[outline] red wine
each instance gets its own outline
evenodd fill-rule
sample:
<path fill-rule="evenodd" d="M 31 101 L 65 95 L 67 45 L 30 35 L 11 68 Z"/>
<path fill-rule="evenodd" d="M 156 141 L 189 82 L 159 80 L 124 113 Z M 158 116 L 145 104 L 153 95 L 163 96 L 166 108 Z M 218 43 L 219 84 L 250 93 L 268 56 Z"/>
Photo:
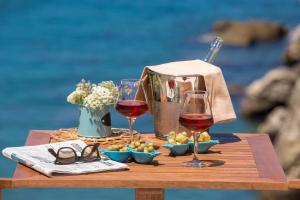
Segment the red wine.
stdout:
<path fill-rule="evenodd" d="M 129 117 L 134 118 L 139 116 L 143 114 L 148 111 L 148 107 L 146 103 L 144 101 L 134 100 L 120 100 L 122 101 L 118 101 L 116 106 L 116 110 L 122 114 L 123 115 L 127 117 Z"/>
<path fill-rule="evenodd" d="M 180 124 L 186 128 L 192 131 L 198 132 L 202 132 L 206 130 L 211 126 L 213 125 L 213 119 L 211 115 L 199 114 L 181 114 L 179 120 Z"/>
<path fill-rule="evenodd" d="M 173 80 L 169 80 L 168 83 L 170 89 L 173 89 L 175 84 L 175 81 Z"/>

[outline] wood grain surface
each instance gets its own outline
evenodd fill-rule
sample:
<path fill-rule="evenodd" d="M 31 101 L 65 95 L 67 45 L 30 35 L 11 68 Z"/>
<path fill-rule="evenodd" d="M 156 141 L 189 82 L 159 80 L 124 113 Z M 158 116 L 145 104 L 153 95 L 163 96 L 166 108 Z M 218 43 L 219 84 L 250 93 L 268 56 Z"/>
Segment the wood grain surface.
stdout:
<path fill-rule="evenodd" d="M 146 189 L 140 188 L 142 189 L 136 189 L 135 192 L 135 199 L 138 200 L 164 200 L 164 190 L 162 189 L 157 189 L 153 188 L 151 189 Z"/>
<path fill-rule="evenodd" d="M 288 181 L 289 188 L 292 189 L 300 189 L 300 179 L 292 179 Z"/>
<path fill-rule="evenodd" d="M 13 178 L 6 183 L 5 187 L 15 188 L 20 187 L 53 187 L 76 188 L 151 188 L 155 189 L 160 188 L 194 188 L 217 189 L 237 189 L 260 190 L 288 190 L 287 182 L 272 145 L 267 135 L 261 134 L 216 134 L 212 137 L 219 139 L 221 143 L 215 146 L 206 154 L 199 154 L 200 159 L 206 160 L 215 163 L 215 166 L 199 169 L 181 167 L 182 162 L 192 160 L 192 155 L 172 157 L 168 156 L 168 150 L 161 147 L 159 150 L 163 154 L 156 158 L 154 164 L 144 165 L 133 163 L 128 163 L 130 170 L 114 172 L 97 173 L 85 175 L 69 176 L 65 176 L 49 178 L 23 165 L 18 165 Z M 49 135 L 50 131 L 31 131 L 27 140 L 26 145 L 31 145 L 48 143 L 50 139 Z M 143 134 L 144 139 L 158 145 L 162 144 L 166 142 L 155 138 L 153 134 Z M 144 195 L 142 190 L 137 190 L 137 195 Z"/>

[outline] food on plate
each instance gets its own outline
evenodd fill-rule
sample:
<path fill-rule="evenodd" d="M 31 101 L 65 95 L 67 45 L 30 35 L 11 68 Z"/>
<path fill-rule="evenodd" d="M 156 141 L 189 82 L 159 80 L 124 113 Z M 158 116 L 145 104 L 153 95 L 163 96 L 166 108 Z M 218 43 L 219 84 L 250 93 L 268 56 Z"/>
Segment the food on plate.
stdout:
<path fill-rule="evenodd" d="M 111 145 L 106 149 L 110 151 L 114 151 L 127 152 L 128 150 L 129 149 L 125 146 L 120 144 L 118 145 Z"/>
<path fill-rule="evenodd" d="M 153 143 L 147 143 L 144 141 L 137 141 L 139 142 L 135 141 L 137 142 L 133 142 L 130 144 L 130 148 L 134 149 L 133 150 L 133 151 L 140 152 L 149 153 L 154 151 L 154 148 Z"/>
<path fill-rule="evenodd" d="M 211 140 L 211 136 L 209 135 L 207 131 L 203 132 L 199 135 L 198 140 L 198 142 L 209 142 Z M 193 141 L 194 141 L 193 137 L 191 136 L 190 140 Z"/>
<path fill-rule="evenodd" d="M 186 132 L 182 132 L 177 134 L 173 131 L 172 130 L 169 134 L 168 139 L 168 143 L 173 144 L 187 144 L 189 141 L 188 134 Z"/>

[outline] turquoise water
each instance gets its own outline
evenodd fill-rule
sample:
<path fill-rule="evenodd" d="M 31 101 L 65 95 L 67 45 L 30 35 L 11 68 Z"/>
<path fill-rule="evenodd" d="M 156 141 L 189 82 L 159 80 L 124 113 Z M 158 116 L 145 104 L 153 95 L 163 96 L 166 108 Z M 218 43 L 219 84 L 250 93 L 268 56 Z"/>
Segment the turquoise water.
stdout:
<path fill-rule="evenodd" d="M 295 0 L 280 1 L 256 0 L 249 1 L 244 0 L 210 1 L 193 0 L 183 1 L 166 0 L 138 1 L 85 1 L 75 0 L 71 1 L 61 0 L 46 1 L 30 0 L 0 0 L 0 149 L 9 146 L 23 145 L 27 134 L 30 129 L 55 129 L 63 127 L 77 127 L 78 113 L 75 107 L 66 103 L 66 95 L 74 89 L 74 84 L 82 78 L 90 79 L 95 82 L 110 79 L 116 81 L 122 78 L 138 77 L 144 65 L 152 65 L 177 60 L 184 60 L 204 57 L 207 50 L 207 44 L 197 42 L 197 37 L 210 31 L 212 23 L 216 20 L 225 19 L 269 19 L 283 23 L 289 27 L 295 26 L 300 20 L 299 1 Z M 248 48 L 237 48 L 224 46 L 216 62 L 223 70 L 226 81 L 230 83 L 248 84 L 253 80 L 261 76 L 269 69 L 280 64 L 281 55 L 285 40 L 274 43 L 266 43 Z M 16 190 L 5 190 L 4 199 L 27 199 L 28 195 L 32 199 L 133 199 L 133 191 L 126 189 L 119 190 L 107 189 L 20 189 Z M 259 194 L 249 191 L 188 190 L 167 190 L 165 199 L 196 199 L 200 198 L 216 200 L 239 197 L 240 200 L 257 199 Z M 238 122 L 215 126 L 213 131 L 228 132 L 246 132 L 253 131 L 253 125 L 239 117 Z M 8 177 L 12 175 L 15 163 L 0 156 L 0 177 Z M 146 115 L 138 119 L 136 129 L 143 131 L 152 131 L 151 117 Z M 127 121 L 113 111 L 113 127 L 127 127 Z M 232 97 L 237 113 L 240 97 Z"/>

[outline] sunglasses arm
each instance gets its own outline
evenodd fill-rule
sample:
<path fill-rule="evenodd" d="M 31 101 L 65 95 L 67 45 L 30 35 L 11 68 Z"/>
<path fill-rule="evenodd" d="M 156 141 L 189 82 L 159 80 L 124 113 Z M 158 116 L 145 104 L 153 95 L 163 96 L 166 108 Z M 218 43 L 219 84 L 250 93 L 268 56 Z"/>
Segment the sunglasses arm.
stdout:
<path fill-rule="evenodd" d="M 49 147 L 48 152 L 54 156 L 55 157 L 57 157 L 57 153 L 51 148 L 50 149 Z"/>

